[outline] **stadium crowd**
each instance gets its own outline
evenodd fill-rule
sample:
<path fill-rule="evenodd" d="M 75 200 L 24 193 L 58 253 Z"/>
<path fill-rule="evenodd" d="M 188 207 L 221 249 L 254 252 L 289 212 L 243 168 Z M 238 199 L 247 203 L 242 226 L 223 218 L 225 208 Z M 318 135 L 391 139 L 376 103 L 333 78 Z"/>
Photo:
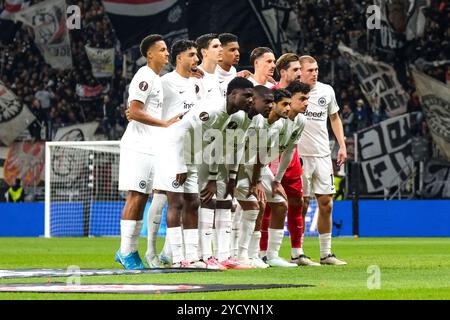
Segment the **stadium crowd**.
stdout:
<path fill-rule="evenodd" d="M 73 69 L 61 71 L 52 68 L 46 63 L 35 45 L 30 30 L 24 27 L 17 32 L 14 41 L 6 47 L 4 64 L 0 78 L 36 116 L 38 120 L 28 127 L 33 140 L 51 140 L 58 128 L 72 124 L 93 121 L 101 122 L 101 131 L 110 139 L 119 139 L 127 124 L 124 114 L 124 102 L 123 93 L 129 80 L 122 77 L 120 48 L 101 1 L 95 0 L 67 1 L 68 4 L 77 4 L 81 9 L 83 25 L 82 30 L 71 30 L 72 56 L 75 63 Z M 341 107 L 341 115 L 344 123 L 346 136 L 350 136 L 356 131 L 384 120 L 386 116 L 384 109 L 372 109 L 367 102 L 348 66 L 340 55 L 337 46 L 342 41 L 359 52 L 369 54 L 392 64 L 396 61 L 395 56 L 379 55 L 367 41 L 365 8 L 372 2 L 365 1 L 358 3 L 346 0 L 322 1 L 304 0 L 291 2 L 298 13 L 298 20 L 302 30 L 309 30 L 301 33 L 300 48 L 306 48 L 299 54 L 310 54 L 317 57 L 321 67 L 320 74 L 321 81 L 332 84 L 336 90 L 338 103 Z M 408 44 L 406 56 L 422 70 L 445 83 L 448 72 L 446 65 L 434 66 L 433 61 L 444 61 L 450 59 L 450 7 L 445 0 L 433 0 L 425 12 L 427 19 L 424 36 L 420 39 Z M 97 48 L 116 48 L 116 71 L 113 78 L 95 78 L 92 74 L 89 61 L 84 49 L 85 45 Z M 75 90 L 77 83 L 92 87 L 103 85 L 103 94 L 89 101 L 81 101 Z M 411 78 L 407 74 L 407 84 L 403 83 L 411 97 L 408 107 L 408 112 L 421 111 L 420 103 L 414 91 Z M 41 134 L 43 126 L 47 130 L 45 135 Z M 31 5 L 41 1 L 32 0 Z"/>

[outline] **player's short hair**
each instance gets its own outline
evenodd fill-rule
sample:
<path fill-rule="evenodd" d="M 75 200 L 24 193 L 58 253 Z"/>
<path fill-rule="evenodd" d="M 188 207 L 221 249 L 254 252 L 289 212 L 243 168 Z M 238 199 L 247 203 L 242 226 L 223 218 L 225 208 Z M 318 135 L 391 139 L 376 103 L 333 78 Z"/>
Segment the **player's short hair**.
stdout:
<path fill-rule="evenodd" d="M 242 89 L 253 88 L 254 86 L 252 82 L 247 79 L 243 77 L 235 77 L 235 78 L 231 80 L 227 87 L 227 95 L 231 94 L 233 90 L 238 89 Z"/>
<path fill-rule="evenodd" d="M 254 49 L 253 49 L 250 55 L 250 61 L 251 65 L 254 65 L 255 60 L 256 60 L 262 56 L 266 53 L 272 53 L 273 55 L 273 51 L 270 48 L 266 47 L 258 47 Z"/>
<path fill-rule="evenodd" d="M 158 34 L 150 34 L 143 39 L 140 44 L 140 52 L 142 56 L 146 57 L 147 55 L 148 49 L 152 47 L 157 41 L 161 41 L 164 40 L 162 36 Z"/>
<path fill-rule="evenodd" d="M 229 43 L 234 42 L 238 42 L 238 37 L 235 35 L 231 33 L 222 33 L 221 35 L 220 33 L 218 37 L 223 47 Z"/>
<path fill-rule="evenodd" d="M 317 60 L 313 57 L 309 55 L 304 55 L 300 57 L 299 56 L 299 61 L 302 66 L 305 63 L 317 63 Z"/>
<path fill-rule="evenodd" d="M 290 82 L 288 86 L 285 89 L 287 90 L 293 95 L 300 92 L 300 93 L 307 94 L 309 93 L 311 89 L 310 85 L 301 82 L 297 80 L 293 80 L 295 81 Z"/>
<path fill-rule="evenodd" d="M 283 89 L 279 89 L 277 88 L 272 90 L 274 95 L 274 102 L 279 102 L 284 98 L 291 98 L 292 96 L 291 92 L 290 92 L 287 90 Z"/>
<path fill-rule="evenodd" d="M 271 94 L 273 95 L 273 91 L 268 88 L 262 85 L 258 85 L 254 86 L 254 93 L 255 93 L 260 97 L 264 97 L 264 95 Z"/>
<path fill-rule="evenodd" d="M 280 74 L 281 70 L 287 70 L 289 67 L 291 62 L 294 62 L 299 61 L 299 57 L 297 54 L 291 53 L 286 53 L 279 57 L 279 58 L 276 62 L 276 68 L 279 74 Z"/>
<path fill-rule="evenodd" d="M 196 43 L 199 51 L 201 51 L 201 49 L 208 49 L 208 48 L 210 44 L 213 39 L 218 39 L 218 34 L 216 33 L 209 33 L 199 36 L 195 41 Z"/>
<path fill-rule="evenodd" d="M 171 49 L 170 57 L 172 65 L 176 66 L 176 59 L 179 54 L 191 48 L 197 48 L 197 44 L 194 41 L 185 39 L 181 39 L 176 41 L 172 44 Z"/>

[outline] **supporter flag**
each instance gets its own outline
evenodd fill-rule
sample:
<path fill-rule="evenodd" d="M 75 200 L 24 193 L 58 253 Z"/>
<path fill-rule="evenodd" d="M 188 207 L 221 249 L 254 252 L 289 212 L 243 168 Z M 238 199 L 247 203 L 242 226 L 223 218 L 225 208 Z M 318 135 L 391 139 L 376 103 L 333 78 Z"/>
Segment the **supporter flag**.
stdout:
<path fill-rule="evenodd" d="M 96 99 L 100 97 L 103 92 L 104 94 L 104 87 L 100 84 L 96 86 L 91 86 L 79 84 L 76 84 L 76 94 L 82 102 L 83 101 L 87 101 Z"/>
<path fill-rule="evenodd" d="M 72 59 L 69 34 L 66 25 L 66 5 L 65 0 L 47 0 L 15 13 L 12 17 L 15 21 L 21 21 L 26 25 L 32 27 L 34 32 L 34 42 L 41 52 L 46 62 L 56 69 L 70 69 L 72 66 Z"/>
<path fill-rule="evenodd" d="M 114 48 L 108 49 L 103 49 L 93 48 L 85 46 L 86 53 L 91 64 L 92 73 L 94 77 L 98 78 L 107 77 L 112 77 L 114 72 Z"/>
<path fill-rule="evenodd" d="M 381 27 L 377 35 L 377 42 L 379 47 L 393 50 L 402 48 L 409 41 L 419 38 L 423 35 L 425 26 L 426 20 L 423 10 L 430 5 L 430 0 L 375 0 L 374 4 L 380 8 L 381 20 Z"/>
<path fill-rule="evenodd" d="M 445 160 L 450 161 L 450 88 L 443 83 L 425 74 L 415 70 L 413 70 L 413 75 L 418 95 L 419 95 L 423 111 L 425 114 L 426 121 L 433 139 Z"/>
<path fill-rule="evenodd" d="M 407 104 L 409 100 L 409 96 L 398 81 L 396 72 L 389 64 L 374 60 L 371 56 L 363 55 L 340 43 L 338 47 L 339 51 L 351 68 L 353 72 L 357 77 L 360 83 L 360 87 L 372 108 L 384 107 L 388 116 L 391 117 L 405 113 L 407 109 Z"/>
<path fill-rule="evenodd" d="M 362 178 L 365 183 L 360 183 L 362 194 L 379 192 L 397 185 L 399 180 L 404 181 L 408 176 L 410 172 L 408 165 L 413 162 L 411 151 L 410 118 L 410 114 L 406 114 L 383 121 L 376 125 L 357 132 L 357 161 L 361 162 Z"/>
<path fill-rule="evenodd" d="M 255 48 L 263 46 L 272 48 L 277 56 L 285 52 L 298 52 L 299 28 L 294 11 L 286 1 L 255 1 L 251 0 L 245 1 L 221 0 L 208 1 L 200 0 L 190 0 L 188 8 L 188 17 L 189 38 L 194 39 L 206 32 L 215 32 L 217 33 L 228 32 L 235 34 L 239 37 L 240 51 L 241 52 L 239 65 L 248 69 L 250 52 Z M 202 14 L 206 12 L 209 14 Z"/>
<path fill-rule="evenodd" d="M 15 138 L 21 134 L 35 119 L 35 117 L 26 106 L 21 103 L 13 92 L 11 91 L 0 81 L 0 139 L 4 144 L 9 145 L 13 142 Z"/>
<path fill-rule="evenodd" d="M 121 43 L 122 50 L 125 50 L 133 46 L 138 45 L 143 38 L 149 34 L 156 33 L 163 35 L 169 46 L 175 39 L 187 38 L 188 31 L 186 24 L 186 1 L 168 0 L 102 0 L 103 4 L 112 24 L 116 34 Z"/>
<path fill-rule="evenodd" d="M 18 28 L 18 24 L 10 20 L 9 21 L 11 14 L 15 13 L 21 10 L 24 0 L 5 0 L 3 9 L 0 13 L 0 42 L 7 44 L 12 42 L 15 34 Z"/>
<path fill-rule="evenodd" d="M 79 124 L 59 128 L 55 135 L 54 141 L 88 141 L 93 140 L 93 136 L 99 125 L 99 122 L 91 122 L 87 123 Z"/>
<path fill-rule="evenodd" d="M 4 180 L 10 185 L 14 184 L 16 178 L 20 178 L 24 186 L 33 186 L 37 185 L 44 180 L 45 156 L 45 142 L 38 142 L 23 141 L 12 143 L 9 147 L 8 154 L 4 166 Z"/>

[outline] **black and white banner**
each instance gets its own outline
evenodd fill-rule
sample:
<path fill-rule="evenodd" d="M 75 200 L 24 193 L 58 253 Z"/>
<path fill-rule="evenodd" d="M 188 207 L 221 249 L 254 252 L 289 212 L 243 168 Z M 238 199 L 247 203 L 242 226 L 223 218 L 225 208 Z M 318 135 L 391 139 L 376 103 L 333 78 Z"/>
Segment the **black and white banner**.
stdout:
<path fill-rule="evenodd" d="M 424 188 L 423 192 L 425 198 L 440 199 L 450 199 L 450 163 L 435 160 L 431 160 L 433 161 L 428 162 L 425 169 L 424 180 Z"/>
<path fill-rule="evenodd" d="M 4 144 L 9 145 L 13 142 L 15 138 L 21 134 L 35 119 L 35 117 L 28 108 L 21 103 L 13 92 L 10 90 L 0 81 L 0 139 Z"/>
<path fill-rule="evenodd" d="M 369 102 L 373 108 L 384 107 L 388 116 L 391 117 L 397 116 L 405 113 L 407 109 L 407 104 L 409 100 L 409 96 L 398 81 L 396 72 L 389 64 L 374 60 L 371 56 L 363 55 L 340 43 L 338 47 L 341 54 L 350 66 L 352 70 L 359 80 L 361 89 Z"/>
<path fill-rule="evenodd" d="M 85 50 L 89 60 L 91 64 L 92 73 L 94 77 L 98 78 L 107 77 L 112 77 L 114 73 L 114 48 L 106 49 L 90 48 L 92 47 L 85 46 Z"/>
<path fill-rule="evenodd" d="M 96 122 L 90 122 L 88 123 L 78 124 L 70 126 L 59 128 L 55 136 L 54 141 L 88 141 L 92 140 L 95 133 L 100 123 Z"/>
<path fill-rule="evenodd" d="M 426 20 L 423 10 L 430 5 L 430 0 L 407 0 L 403 1 L 381 0 L 374 0 L 374 4 L 380 9 L 380 28 L 377 37 L 377 43 L 379 47 L 391 50 L 400 49 L 408 42 L 422 36 L 424 32 Z"/>
<path fill-rule="evenodd" d="M 138 45 L 144 37 L 150 34 L 155 33 L 161 34 L 165 39 L 168 46 L 175 40 L 189 37 L 188 36 L 186 6 L 186 1 L 170 0 L 103 0 L 102 2 L 113 26 L 116 34 L 120 41 L 122 50 L 125 50 L 133 46 Z"/>
<path fill-rule="evenodd" d="M 271 48 L 279 55 L 286 52 L 297 52 L 301 51 L 299 47 L 299 40 L 300 26 L 298 22 L 298 16 L 291 5 L 289 1 L 284 0 L 276 1 L 262 1 L 248 0 L 252 9 L 259 20 L 260 24 L 271 44 Z"/>
<path fill-rule="evenodd" d="M 422 108 L 425 114 L 427 123 L 433 139 L 436 144 L 439 148 L 441 154 L 445 160 L 450 161 L 450 89 L 443 83 L 418 71 L 413 70 L 413 75 L 417 91 L 421 102 Z"/>
<path fill-rule="evenodd" d="M 72 66 L 72 59 L 69 34 L 66 25 L 66 5 L 65 0 L 47 0 L 20 11 L 11 16 L 16 21 L 21 21 L 26 25 L 32 27 L 34 31 L 34 42 L 41 52 L 46 62 L 56 69 L 70 69 Z"/>
<path fill-rule="evenodd" d="M 410 172 L 407 164 L 412 163 L 410 129 L 410 115 L 406 114 L 401 116 L 385 120 L 378 124 L 369 128 L 357 132 L 358 157 L 357 161 L 360 161 L 364 180 L 367 190 L 362 190 L 362 193 L 366 192 L 371 193 L 383 191 L 385 188 L 389 188 L 397 185 L 399 177 L 402 182 L 406 178 Z"/>

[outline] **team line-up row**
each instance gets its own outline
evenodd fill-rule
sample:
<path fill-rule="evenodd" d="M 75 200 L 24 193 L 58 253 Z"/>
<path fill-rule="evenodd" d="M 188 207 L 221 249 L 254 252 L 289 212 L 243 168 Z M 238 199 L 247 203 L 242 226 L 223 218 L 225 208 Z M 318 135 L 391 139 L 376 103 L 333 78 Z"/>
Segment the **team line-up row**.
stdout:
<path fill-rule="evenodd" d="M 327 124 L 328 118 L 339 146 L 337 165 L 342 166 L 347 156 L 342 125 L 333 87 L 318 81 L 318 63 L 312 56 L 287 53 L 276 59 L 271 48 L 259 47 L 251 51 L 250 60 L 254 67 L 254 73 L 235 70 L 240 58 L 238 37 L 230 33 L 202 35 L 194 41 L 180 40 L 173 42 L 170 53 L 162 36 L 153 34 L 143 38 L 139 49 L 148 62 L 136 72 L 129 86 L 128 107 L 126 113 L 129 123 L 121 140 L 120 155 L 119 188 L 128 192 L 121 220 L 121 243 L 114 259 L 128 269 L 142 269 L 146 268 L 138 253 L 138 241 L 143 222 L 143 213 L 149 195 L 154 194 L 148 214 L 148 242 L 145 261 L 150 268 L 166 266 L 181 268 L 236 269 L 332 265 L 346 265 L 345 261 L 339 259 L 331 252 L 331 242 L 333 195 L 335 191 Z M 302 246 L 305 214 L 311 197 L 316 197 L 319 209 L 318 228 L 320 247 L 320 263 L 315 262 L 305 255 Z M 163 208 L 167 202 L 167 228 L 164 248 L 158 256 L 156 240 Z M 283 238 L 286 211 L 291 242 L 291 262 L 280 257 L 279 252 Z M 170 60 L 175 70 L 160 77 L 161 70 Z M 275 69 L 280 77 L 278 84 L 273 80 Z"/>

